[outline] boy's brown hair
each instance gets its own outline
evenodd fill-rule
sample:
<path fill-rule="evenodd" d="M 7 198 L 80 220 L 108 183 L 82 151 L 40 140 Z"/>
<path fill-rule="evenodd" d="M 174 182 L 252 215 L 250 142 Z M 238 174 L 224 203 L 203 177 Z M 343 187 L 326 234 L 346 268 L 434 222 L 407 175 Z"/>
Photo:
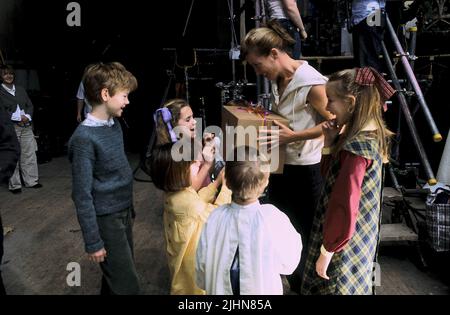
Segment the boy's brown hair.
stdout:
<path fill-rule="evenodd" d="M 241 146 L 234 149 L 232 157 L 228 156 L 225 167 L 225 174 L 226 184 L 232 192 L 232 200 L 239 202 L 246 202 L 246 201 L 259 196 L 265 186 L 262 186 L 268 181 L 269 173 L 269 162 L 262 158 L 257 149 L 247 146 Z"/>
<path fill-rule="evenodd" d="M 2 76 L 6 74 L 10 74 L 15 75 L 15 71 L 13 67 L 10 65 L 1 65 L 0 68 L 0 75 Z"/>
<path fill-rule="evenodd" d="M 110 96 L 114 96 L 119 90 L 127 90 L 130 92 L 134 91 L 137 87 L 137 81 L 133 74 L 130 73 L 121 63 L 117 62 L 106 63 L 106 64 L 100 62 L 95 64 L 89 65 L 86 69 L 83 76 L 83 84 L 85 91 L 86 98 L 92 106 L 98 105 L 104 103 L 100 92 L 105 88 L 107 89 Z"/>
<path fill-rule="evenodd" d="M 185 189 L 191 185 L 190 174 L 190 167 L 193 161 L 174 161 L 171 154 L 172 148 L 172 143 L 165 144 L 156 146 L 152 153 L 150 161 L 150 175 L 155 186 L 160 189 L 166 192 L 176 192 Z"/>

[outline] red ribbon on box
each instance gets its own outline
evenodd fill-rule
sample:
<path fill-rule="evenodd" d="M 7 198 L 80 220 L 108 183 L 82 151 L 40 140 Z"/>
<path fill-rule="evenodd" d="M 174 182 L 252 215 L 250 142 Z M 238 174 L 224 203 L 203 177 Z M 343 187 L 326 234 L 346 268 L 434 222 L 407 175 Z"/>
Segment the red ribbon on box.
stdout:
<path fill-rule="evenodd" d="M 244 107 L 240 107 L 237 109 L 242 110 L 243 110 L 249 113 L 252 113 L 258 115 L 262 118 L 263 118 L 263 123 L 265 126 L 266 118 L 269 114 L 270 116 L 270 112 L 265 109 L 262 105 L 258 105 L 254 106 L 250 104 L 249 106 Z"/>

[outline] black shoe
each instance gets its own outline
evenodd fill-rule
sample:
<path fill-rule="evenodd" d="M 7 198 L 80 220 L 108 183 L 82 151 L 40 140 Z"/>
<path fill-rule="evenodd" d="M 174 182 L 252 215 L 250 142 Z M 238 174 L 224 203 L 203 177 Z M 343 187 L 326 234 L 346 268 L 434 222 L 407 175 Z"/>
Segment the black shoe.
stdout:
<path fill-rule="evenodd" d="M 10 189 L 10 192 L 14 194 L 17 194 L 22 193 L 22 189 L 20 188 L 16 188 L 18 189 Z"/>
<path fill-rule="evenodd" d="M 43 187 L 43 185 L 39 183 L 38 183 L 34 185 L 27 188 L 39 188 Z"/>

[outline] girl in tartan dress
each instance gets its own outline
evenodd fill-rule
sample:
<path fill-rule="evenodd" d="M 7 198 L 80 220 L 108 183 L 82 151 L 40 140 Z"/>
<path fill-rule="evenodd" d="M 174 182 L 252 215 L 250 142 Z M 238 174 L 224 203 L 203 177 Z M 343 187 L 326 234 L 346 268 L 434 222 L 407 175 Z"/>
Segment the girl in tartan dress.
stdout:
<path fill-rule="evenodd" d="M 322 152 L 321 170 L 325 180 L 325 184 L 320 202 L 315 215 L 301 291 L 302 294 L 373 294 L 373 270 L 379 237 L 382 179 L 382 165 L 387 159 L 389 138 L 392 134 L 386 127 L 382 117 L 382 104 L 393 95 L 394 89 L 372 68 L 357 68 L 338 72 L 330 76 L 326 89 L 328 99 L 327 110 L 335 115 L 335 119 L 327 122 L 323 126 L 325 146 Z"/>

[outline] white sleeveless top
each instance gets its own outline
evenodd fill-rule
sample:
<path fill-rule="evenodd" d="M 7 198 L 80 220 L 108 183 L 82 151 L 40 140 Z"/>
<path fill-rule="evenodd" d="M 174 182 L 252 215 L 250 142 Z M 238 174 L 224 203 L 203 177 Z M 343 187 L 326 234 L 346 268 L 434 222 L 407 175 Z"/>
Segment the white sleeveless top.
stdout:
<path fill-rule="evenodd" d="M 287 19 L 287 17 L 284 11 L 284 9 L 282 5 L 281 0 L 265 0 L 266 9 L 268 12 L 270 18 L 275 19 Z"/>
<path fill-rule="evenodd" d="M 281 97 L 278 92 L 278 87 L 276 82 L 272 80 L 272 110 L 289 120 L 289 126 L 292 130 L 297 131 L 308 129 L 314 127 L 325 119 L 307 102 L 307 97 L 312 86 L 324 84 L 329 80 L 303 60 L 303 64 L 295 71 L 294 76 L 287 86 Z M 312 165 L 320 162 L 321 156 L 321 150 L 323 146 L 323 137 L 315 139 L 295 142 L 288 144 L 286 150 L 286 157 L 285 164 L 294 165 Z"/>

